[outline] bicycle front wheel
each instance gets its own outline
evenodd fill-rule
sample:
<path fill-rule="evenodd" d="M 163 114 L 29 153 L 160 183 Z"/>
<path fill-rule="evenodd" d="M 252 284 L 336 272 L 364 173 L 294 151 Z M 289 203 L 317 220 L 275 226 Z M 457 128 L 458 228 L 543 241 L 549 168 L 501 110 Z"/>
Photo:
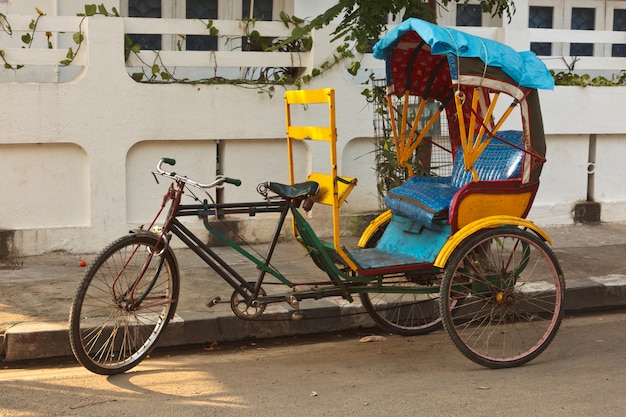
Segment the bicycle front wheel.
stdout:
<path fill-rule="evenodd" d="M 70 342 L 74 355 L 81 364 L 94 373 L 109 375 L 125 372 L 140 363 L 152 350 L 175 312 L 179 290 L 179 273 L 176 259 L 171 251 L 163 248 L 157 237 L 149 234 L 132 234 L 120 238 L 102 251 L 86 272 L 80 284 L 70 311 Z"/>
<path fill-rule="evenodd" d="M 490 368 L 503 368 L 521 365 L 535 358 L 547 348 L 557 334 L 563 315 L 563 303 L 565 287 L 562 271 L 555 256 L 548 246 L 533 233 L 513 227 L 501 227 L 478 231 L 459 245 L 446 265 L 440 300 L 444 326 L 458 349 L 467 357 L 477 363 Z M 455 307 L 450 302 L 456 299 L 464 300 Z"/>

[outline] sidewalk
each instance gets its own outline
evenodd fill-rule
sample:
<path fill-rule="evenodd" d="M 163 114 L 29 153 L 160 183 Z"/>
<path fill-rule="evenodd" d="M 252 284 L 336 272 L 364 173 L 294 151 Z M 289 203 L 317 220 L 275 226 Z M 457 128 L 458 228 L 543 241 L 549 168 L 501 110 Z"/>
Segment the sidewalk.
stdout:
<path fill-rule="evenodd" d="M 234 316 L 226 302 L 207 309 L 205 301 L 219 295 L 224 302 L 229 301 L 233 290 L 219 278 L 188 249 L 178 249 L 177 254 L 181 271 L 181 292 L 177 313 L 160 342 L 160 346 L 171 346 L 208 343 L 249 338 L 262 338 L 331 331 L 374 325 L 369 317 L 362 309 L 357 299 L 351 304 L 339 298 L 302 302 L 300 307 L 305 319 L 295 321 L 290 319 L 293 309 L 285 303 L 269 306 L 262 317 L 255 321 L 243 321 Z M 0 263 L 0 361 L 9 362 L 71 355 L 68 338 L 68 312 L 78 284 L 86 268 L 79 266 L 82 260 L 89 263 L 96 255 L 78 255 L 62 253 L 52 253 L 18 260 L 22 265 L 20 269 L 7 269 L 6 264 Z M 544 228 L 553 240 L 553 249 L 561 264 L 566 280 L 566 310 L 573 311 L 621 307 L 626 307 L 626 223 L 591 226 L 576 225 Z M 277 248 L 272 264 L 285 275 L 295 281 L 327 278 L 319 271 L 296 242 L 284 242 Z M 227 248 L 218 248 L 218 252 L 237 268 L 248 268 L 251 277 L 256 277 L 258 271 L 245 264 Z M 266 288 L 268 293 L 282 288 Z M 348 245 L 356 239 L 345 239 Z"/>

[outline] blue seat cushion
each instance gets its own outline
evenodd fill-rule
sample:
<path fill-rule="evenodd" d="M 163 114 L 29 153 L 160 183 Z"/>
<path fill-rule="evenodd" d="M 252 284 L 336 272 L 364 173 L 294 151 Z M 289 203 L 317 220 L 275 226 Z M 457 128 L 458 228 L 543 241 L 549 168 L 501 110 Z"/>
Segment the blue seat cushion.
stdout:
<path fill-rule="evenodd" d="M 389 191 L 385 199 L 385 203 L 386 207 L 396 213 L 404 216 L 431 229 L 435 219 L 446 219 L 448 215 L 448 209 L 452 200 L 458 189 L 452 186 L 450 177 L 423 177 L 415 176 L 406 181 L 404 184 Z"/>
<path fill-rule="evenodd" d="M 502 180 L 512 179 L 521 177 L 523 155 L 523 151 L 503 142 L 496 138 L 492 138 L 474 164 L 479 180 L 485 181 Z M 451 185 L 459 189 L 469 182 L 473 181 L 473 176 L 471 171 L 465 171 L 464 166 L 464 161 L 462 148 L 459 148 L 454 160 Z M 522 148 L 523 134 L 521 131 L 502 131 L 497 133 L 497 136 L 510 143 Z"/>
<path fill-rule="evenodd" d="M 454 159 L 452 177 L 412 177 L 400 186 L 390 190 L 385 199 L 385 204 L 388 209 L 428 228 L 433 228 L 433 222 L 438 219 L 447 219 L 449 206 L 456 193 L 464 186 L 473 181 L 472 171 L 465 171 L 464 166 L 463 150 L 459 149 Z M 519 131 L 501 131 L 496 135 L 508 143 L 495 138 L 491 140 L 474 164 L 479 180 L 486 181 L 507 180 L 521 177 L 523 151 L 512 146 L 510 144 L 523 148 L 523 133 Z"/>

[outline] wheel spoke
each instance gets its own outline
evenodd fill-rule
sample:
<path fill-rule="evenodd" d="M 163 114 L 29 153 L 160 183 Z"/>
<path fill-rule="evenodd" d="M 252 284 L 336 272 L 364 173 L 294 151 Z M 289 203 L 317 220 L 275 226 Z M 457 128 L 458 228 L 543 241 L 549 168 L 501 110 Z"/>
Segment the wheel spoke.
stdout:
<path fill-rule="evenodd" d="M 129 235 L 113 243 L 100 254 L 86 273 L 75 298 L 70 314 L 70 342 L 75 356 L 85 367 L 94 372 L 104 374 L 121 373 L 138 364 L 152 349 L 174 313 L 177 304 L 179 283 L 176 262 L 170 250 L 159 256 L 152 254 L 158 242 L 157 237 Z"/>
<path fill-rule="evenodd" d="M 564 283 L 561 270 L 555 257 L 546 244 L 528 231 L 510 227 L 502 227 L 478 232 L 460 245 L 449 260 L 442 285 L 441 308 L 445 327 L 459 350 L 470 359 L 482 365 L 492 367 L 507 367 L 521 365 L 538 356 L 552 341 L 559 327 L 563 312 L 562 306 Z M 458 285 L 466 281 L 467 296 L 459 306 L 451 308 L 449 300 L 458 290 Z"/>

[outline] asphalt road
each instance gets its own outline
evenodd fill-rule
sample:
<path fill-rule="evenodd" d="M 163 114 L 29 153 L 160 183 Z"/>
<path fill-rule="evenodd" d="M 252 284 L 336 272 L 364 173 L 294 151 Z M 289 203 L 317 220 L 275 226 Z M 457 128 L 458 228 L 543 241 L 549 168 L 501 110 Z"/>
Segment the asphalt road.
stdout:
<path fill-rule="evenodd" d="M 310 337 L 293 337 L 179 350 L 159 351 L 130 372 L 108 378 L 90 373 L 72 362 L 32 363 L 0 370 L 0 416 L 198 416 L 540 416 L 623 416 L 626 408 L 626 312 L 613 311 L 566 318 L 553 344 L 536 360 L 520 368 L 497 370 L 483 368 L 463 358 L 442 330 L 426 336 L 406 337 L 386 335 L 383 341 L 365 343 L 360 341 L 366 333 L 339 333 Z"/>

